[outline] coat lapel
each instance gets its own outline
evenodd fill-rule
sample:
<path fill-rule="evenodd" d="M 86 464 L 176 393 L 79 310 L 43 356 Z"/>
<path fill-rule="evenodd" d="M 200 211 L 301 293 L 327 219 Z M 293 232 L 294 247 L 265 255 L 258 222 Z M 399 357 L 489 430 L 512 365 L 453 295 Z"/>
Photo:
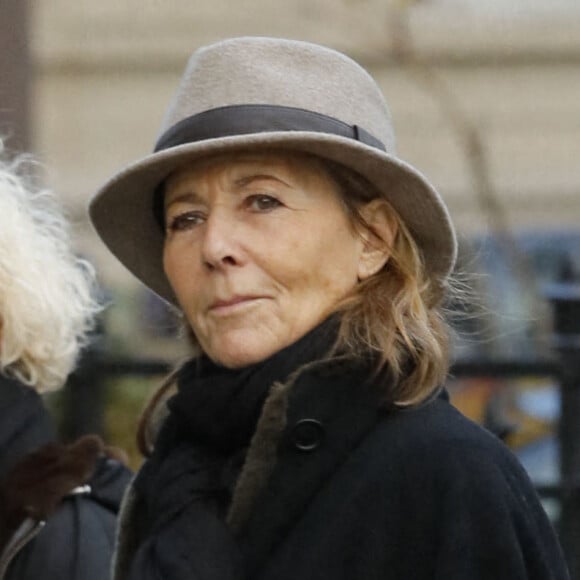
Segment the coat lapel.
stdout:
<path fill-rule="evenodd" d="M 379 415 L 385 413 L 385 405 L 381 405 L 381 395 L 388 391 L 384 386 L 379 390 L 376 381 L 366 380 L 369 368 L 356 367 L 351 360 L 335 359 L 324 363 L 314 363 L 303 368 L 284 385 L 275 385 L 266 403 L 235 491 L 228 519 L 230 525 L 236 534 L 246 558 L 249 576 L 253 577 L 268 556 L 284 538 L 305 509 L 310 500 L 345 460 L 351 452 L 377 422 Z"/>

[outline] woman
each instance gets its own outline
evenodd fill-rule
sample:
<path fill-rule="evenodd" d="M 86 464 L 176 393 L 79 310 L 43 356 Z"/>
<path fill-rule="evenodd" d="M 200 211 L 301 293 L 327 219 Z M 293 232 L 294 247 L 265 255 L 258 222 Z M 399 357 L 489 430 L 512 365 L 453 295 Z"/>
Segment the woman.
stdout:
<path fill-rule="evenodd" d="M 98 306 L 92 291 L 94 286 L 92 268 L 72 254 L 67 225 L 51 192 L 36 189 L 26 175 L 34 168 L 23 159 L 0 164 L 0 579 L 15 580 L 102 580 L 108 576 L 117 509 L 130 473 L 123 465 L 107 456 L 99 437 L 87 436 L 69 445 L 57 444 L 53 426 L 39 394 L 62 386 L 73 369 L 80 350 L 86 343 Z"/>
<path fill-rule="evenodd" d="M 367 73 L 343 54 L 309 43 L 267 38 L 238 38 L 202 48 L 193 55 L 167 115 L 155 152 L 118 173 L 98 192 L 91 204 L 92 222 L 109 248 L 139 279 L 183 312 L 194 349 L 193 357 L 172 375 L 145 412 L 140 438 L 149 456 L 126 498 L 115 568 L 115 579 L 374 579 L 567 578 L 557 541 L 525 473 L 504 445 L 453 410 L 441 389 L 448 369 L 448 339 L 441 308 L 456 255 L 455 235 L 442 199 L 426 179 L 396 156 L 389 112 L 379 89 Z"/>

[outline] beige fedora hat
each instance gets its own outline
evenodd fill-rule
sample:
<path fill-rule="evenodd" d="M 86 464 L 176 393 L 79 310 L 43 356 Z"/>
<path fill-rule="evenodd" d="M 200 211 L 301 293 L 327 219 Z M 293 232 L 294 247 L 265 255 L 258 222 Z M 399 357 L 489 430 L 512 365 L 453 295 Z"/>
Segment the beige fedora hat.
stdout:
<path fill-rule="evenodd" d="M 403 219 L 423 253 L 428 273 L 436 283 L 442 283 L 451 271 L 456 258 L 456 238 L 448 212 L 440 196 L 428 180 L 413 167 L 397 157 L 391 116 L 381 91 L 368 73 L 354 61 L 339 52 L 311 43 L 267 37 L 242 37 L 223 41 L 199 49 L 191 57 L 180 84 L 167 112 L 153 153 L 123 169 L 104 184 L 91 200 L 89 212 L 98 234 L 113 253 L 137 278 L 166 300 L 177 303 L 162 267 L 163 236 L 153 212 L 154 191 L 175 168 L 204 156 L 242 149 L 284 149 L 309 153 L 343 164 L 364 176 L 382 192 Z"/>

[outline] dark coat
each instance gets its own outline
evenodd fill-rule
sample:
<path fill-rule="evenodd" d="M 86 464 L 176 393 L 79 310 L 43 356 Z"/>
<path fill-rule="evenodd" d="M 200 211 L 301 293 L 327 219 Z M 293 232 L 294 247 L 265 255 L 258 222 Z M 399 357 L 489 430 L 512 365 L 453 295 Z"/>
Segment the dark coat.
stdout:
<path fill-rule="evenodd" d="M 122 496 L 131 474 L 122 464 L 102 454 L 102 446 L 96 438 L 86 438 L 71 446 L 57 445 L 51 420 L 38 394 L 31 389 L 11 380 L 0 378 L 0 566 L 0 580 L 105 580 L 110 577 L 110 562 L 113 550 L 117 514 Z M 23 541 L 16 541 L 21 533 Z"/>
<path fill-rule="evenodd" d="M 443 396 L 410 409 L 389 409 L 381 403 L 381 390 L 349 366 L 335 362 L 309 366 L 290 383 L 274 386 L 266 403 L 234 493 L 227 520 L 245 562 L 245 577 L 249 580 L 435 580 L 564 580 L 568 577 L 557 540 L 527 476 L 512 454 L 499 440 L 462 416 Z M 133 490 L 128 496 L 121 528 L 121 540 L 116 569 L 116 580 L 123 580 L 137 547 L 138 523 L 145 505 Z M 199 569 L 212 569 L 212 562 L 201 562 Z M 196 580 L 223 576 L 201 575 Z"/>
<path fill-rule="evenodd" d="M 0 374 L 0 478 L 6 475 L 13 465 L 26 454 L 36 449 L 42 445 L 56 438 L 54 427 L 38 393 L 32 389 L 24 387 L 16 381 L 8 379 Z"/>

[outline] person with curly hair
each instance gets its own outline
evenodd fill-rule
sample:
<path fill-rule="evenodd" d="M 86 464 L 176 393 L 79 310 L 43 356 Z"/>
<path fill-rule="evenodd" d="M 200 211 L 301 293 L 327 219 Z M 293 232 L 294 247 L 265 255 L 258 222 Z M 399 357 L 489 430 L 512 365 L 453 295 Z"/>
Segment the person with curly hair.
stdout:
<path fill-rule="evenodd" d="M 96 314 L 102 309 L 95 297 L 94 273 L 90 264 L 76 256 L 72 250 L 67 222 L 52 192 L 35 186 L 32 177 L 35 165 L 30 158 L 21 157 L 12 161 L 0 160 L 0 580 L 102 580 L 108 577 L 117 509 L 130 472 L 122 463 L 110 457 L 99 436 L 86 436 L 68 445 L 59 443 L 50 417 L 39 394 L 62 387 L 77 363 L 81 349 L 87 345 Z"/>

